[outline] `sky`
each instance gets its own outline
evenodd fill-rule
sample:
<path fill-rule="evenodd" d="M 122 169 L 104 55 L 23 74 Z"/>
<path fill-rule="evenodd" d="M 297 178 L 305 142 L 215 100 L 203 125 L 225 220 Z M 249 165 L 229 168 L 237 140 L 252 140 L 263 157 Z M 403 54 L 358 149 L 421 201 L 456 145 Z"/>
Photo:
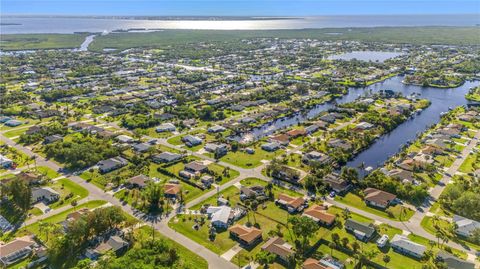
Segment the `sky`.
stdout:
<path fill-rule="evenodd" d="M 480 14 L 480 0 L 370 0 L 366 1 L 338 0 L 297 0 L 291 1 L 281 0 L 149 0 L 24 0 L 0 0 L 0 14 L 34 14 L 57 15 L 93 15 L 168 16 L 304 16 L 327 15 L 356 15 L 379 14 L 476 14 Z"/>

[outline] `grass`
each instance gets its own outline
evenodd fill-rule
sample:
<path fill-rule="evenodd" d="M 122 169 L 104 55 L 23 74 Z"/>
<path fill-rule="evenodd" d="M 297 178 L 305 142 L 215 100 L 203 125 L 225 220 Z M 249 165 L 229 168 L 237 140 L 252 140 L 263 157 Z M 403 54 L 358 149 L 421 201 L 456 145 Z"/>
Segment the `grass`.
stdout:
<path fill-rule="evenodd" d="M 215 253 L 220 255 L 227 251 L 237 244 L 236 242 L 230 239 L 228 231 L 218 232 L 213 242 L 209 240 L 209 236 L 208 227 L 210 222 L 207 220 L 205 224 L 200 226 L 199 230 L 194 230 L 193 226 L 195 223 L 195 216 L 182 215 L 171 220 L 168 225 L 173 229 L 178 232 L 179 232 L 212 251 Z"/>
<path fill-rule="evenodd" d="M 38 172 L 39 172 L 44 175 L 50 179 L 54 179 L 60 177 L 61 175 L 56 171 L 48 167 L 44 166 L 38 166 L 37 168 Z"/>
<path fill-rule="evenodd" d="M 164 236 L 160 232 L 154 231 L 155 238 L 160 239 L 166 242 L 170 246 L 176 250 L 180 260 L 183 265 L 187 268 L 191 268 L 206 269 L 208 268 L 208 264 L 206 260 L 199 256 L 194 252 L 190 250 L 178 243 Z M 144 226 L 135 231 L 135 236 L 138 242 L 147 241 L 152 234 L 152 228 Z"/>
<path fill-rule="evenodd" d="M 335 196 L 335 200 L 342 203 L 382 217 L 399 221 L 407 221 L 412 217 L 415 212 L 408 208 L 401 206 L 402 205 L 391 206 L 387 209 L 392 213 L 391 215 L 386 212 L 366 205 L 362 198 L 352 193 L 347 193 L 344 197 L 340 196 Z M 402 207 L 404 211 L 402 215 Z"/>
<path fill-rule="evenodd" d="M 271 160 L 278 156 L 283 154 L 285 150 L 278 150 L 275 152 L 268 152 L 263 150 L 259 144 L 258 144 L 252 147 L 256 152 L 253 154 L 249 154 L 245 152 L 241 151 L 232 152 L 232 151 L 228 152 L 226 155 L 221 158 L 221 160 L 243 168 L 253 168 L 258 166 L 262 164 L 261 160 Z"/>
<path fill-rule="evenodd" d="M 61 178 L 53 183 L 52 188 L 56 190 L 56 191 L 60 193 L 61 199 L 54 203 L 48 206 L 53 209 L 66 205 L 75 200 L 80 200 L 88 196 L 89 192 L 84 188 L 72 181 L 66 178 Z M 70 198 L 66 199 L 66 195 L 72 194 Z"/>
<path fill-rule="evenodd" d="M 0 48 L 7 51 L 12 50 L 21 50 L 44 49 L 51 49 L 70 48 L 74 48 L 79 47 L 84 40 L 87 34 L 14 34 L 9 34 L 5 35 L 1 35 L 2 42 L 0 44 Z"/>
<path fill-rule="evenodd" d="M 475 169 L 474 165 L 476 165 L 476 161 L 478 157 L 478 155 L 476 154 L 469 154 L 468 156 L 459 168 L 459 171 L 465 173 L 470 173 L 474 171 Z"/>
<path fill-rule="evenodd" d="M 24 133 L 29 129 L 28 125 L 27 127 L 24 127 L 16 129 L 11 130 L 4 133 L 4 136 L 8 138 L 10 138 L 22 135 Z"/>

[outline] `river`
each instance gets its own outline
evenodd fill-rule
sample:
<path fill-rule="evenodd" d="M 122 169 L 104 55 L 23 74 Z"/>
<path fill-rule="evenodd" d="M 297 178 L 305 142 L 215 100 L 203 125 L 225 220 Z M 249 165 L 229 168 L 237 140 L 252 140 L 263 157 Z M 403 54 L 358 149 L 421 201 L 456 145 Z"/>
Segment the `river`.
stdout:
<path fill-rule="evenodd" d="M 354 101 L 368 90 L 375 92 L 382 90 L 390 90 L 401 93 L 405 96 L 415 93 L 421 93 L 420 97 L 431 101 L 431 105 L 420 113 L 400 125 L 391 132 L 381 137 L 375 141 L 373 145 L 358 155 L 351 161 L 346 166 L 357 167 L 364 162 L 366 167 L 370 166 L 376 168 L 384 163 L 391 156 L 397 153 L 404 144 L 415 139 L 417 134 L 423 132 L 430 126 L 437 123 L 440 118 L 440 113 L 448 111 L 449 107 L 456 107 L 470 103 L 464 97 L 470 88 L 479 85 L 480 81 L 469 81 L 457 88 L 443 89 L 402 84 L 403 76 L 396 76 L 391 78 L 364 88 L 349 88 L 348 93 L 335 101 L 340 104 Z M 278 119 L 270 124 L 266 124 L 247 133 L 237 138 L 244 141 L 256 140 L 269 135 L 281 129 L 306 121 L 315 117 L 322 112 L 335 107 L 331 102 L 314 107 L 305 113 L 298 114 L 287 118 Z"/>

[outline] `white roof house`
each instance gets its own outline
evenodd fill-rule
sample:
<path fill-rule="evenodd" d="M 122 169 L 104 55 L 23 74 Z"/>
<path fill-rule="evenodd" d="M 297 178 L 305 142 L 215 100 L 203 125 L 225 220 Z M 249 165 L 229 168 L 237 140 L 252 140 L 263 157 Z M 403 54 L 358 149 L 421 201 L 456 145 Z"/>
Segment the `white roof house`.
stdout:
<path fill-rule="evenodd" d="M 424 254 L 426 250 L 426 247 L 420 244 L 414 242 L 410 240 L 406 237 L 405 236 L 396 234 L 392 239 L 390 243 L 391 246 L 394 250 L 403 254 L 405 254 L 419 258 L 423 257 Z"/>
<path fill-rule="evenodd" d="M 120 135 L 116 137 L 116 140 L 122 143 L 130 143 L 134 141 L 135 140 L 131 137 L 126 135 Z"/>
<path fill-rule="evenodd" d="M 458 228 L 457 227 L 456 233 L 462 236 L 469 237 L 474 230 L 476 229 L 480 229 L 480 222 L 466 218 L 463 217 L 458 215 L 454 215 L 453 220 L 456 224 Z"/>
<path fill-rule="evenodd" d="M 211 222 L 213 226 L 217 227 L 221 227 L 225 228 L 228 227 L 228 221 L 229 221 L 232 210 L 230 207 L 226 206 L 211 206 L 207 209 L 207 213 L 211 218 Z"/>
<path fill-rule="evenodd" d="M 13 163 L 13 161 L 5 156 L 4 156 L 0 154 L 0 166 L 4 167 L 8 167 L 12 165 Z"/>
<path fill-rule="evenodd" d="M 170 123 L 165 123 L 160 125 L 156 128 L 156 132 L 172 132 L 176 130 L 176 128 L 174 124 Z"/>

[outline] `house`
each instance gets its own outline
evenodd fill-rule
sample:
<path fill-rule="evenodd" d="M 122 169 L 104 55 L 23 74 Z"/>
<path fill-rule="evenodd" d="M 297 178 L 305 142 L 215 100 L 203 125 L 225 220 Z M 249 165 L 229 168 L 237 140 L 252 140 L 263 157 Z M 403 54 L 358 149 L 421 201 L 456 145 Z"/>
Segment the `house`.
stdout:
<path fill-rule="evenodd" d="M 293 250 L 291 245 L 284 241 L 281 237 L 276 236 L 271 238 L 261 247 L 262 250 L 275 255 L 282 260 L 286 262 L 287 262 L 295 255 L 295 251 Z"/>
<path fill-rule="evenodd" d="M 306 201 L 304 198 L 300 197 L 296 197 L 296 198 L 289 196 L 285 194 L 279 194 L 278 198 L 275 200 L 275 204 L 276 204 L 283 208 L 287 209 L 287 210 L 290 214 L 302 211 L 306 205 Z"/>
<path fill-rule="evenodd" d="M 390 242 L 390 245 L 394 250 L 395 251 L 405 255 L 408 255 L 417 258 L 421 258 L 423 257 L 426 250 L 426 247 L 410 240 L 405 236 L 397 234 L 396 233 Z"/>
<path fill-rule="evenodd" d="M 240 198 L 242 201 L 248 199 L 256 199 L 262 196 L 265 196 L 265 189 L 263 186 L 257 185 L 253 185 L 255 186 L 242 186 L 240 189 Z"/>
<path fill-rule="evenodd" d="M 8 126 L 9 127 L 15 127 L 20 125 L 24 123 L 22 122 L 21 121 L 12 119 L 13 120 L 9 120 L 4 123 L 4 125 Z"/>
<path fill-rule="evenodd" d="M 343 150 L 350 150 L 352 147 L 352 145 L 348 142 L 344 140 L 340 139 L 333 139 L 327 142 L 328 146 L 335 148 L 339 148 Z"/>
<path fill-rule="evenodd" d="M 5 156 L 0 154 L 0 166 L 4 168 L 8 168 L 12 166 L 13 165 L 13 161 Z"/>
<path fill-rule="evenodd" d="M 214 182 L 214 178 L 212 176 L 208 175 L 203 175 L 200 179 L 201 183 L 205 186 L 203 187 L 209 188 L 210 188 L 210 187 Z"/>
<path fill-rule="evenodd" d="M 306 134 L 311 134 L 315 132 L 321 128 L 321 126 L 317 124 L 312 124 L 312 125 L 305 127 L 305 130 Z"/>
<path fill-rule="evenodd" d="M 187 135 L 183 137 L 182 138 L 182 142 L 183 142 L 189 147 L 193 147 L 202 144 L 202 139 L 196 136 L 191 135 Z"/>
<path fill-rule="evenodd" d="M 63 140 L 63 137 L 60 135 L 52 135 L 48 136 L 44 138 L 44 142 L 42 143 L 46 144 L 49 144 L 54 143 L 54 142 Z"/>
<path fill-rule="evenodd" d="M 284 165 L 279 168 L 274 170 L 273 170 L 271 174 L 273 178 L 289 182 L 297 185 L 300 178 L 300 174 L 301 175 L 299 171 L 295 169 L 285 165 Z"/>
<path fill-rule="evenodd" d="M 23 236 L 25 237 L 20 237 L 6 244 L 0 245 L 0 264 L 6 267 L 23 259 L 31 254 L 37 246 L 36 242 L 35 242 L 31 236 Z"/>
<path fill-rule="evenodd" d="M 301 136 L 305 136 L 307 134 L 305 130 L 296 129 L 292 129 L 294 130 L 291 130 L 285 133 L 289 136 L 289 137 L 294 138 Z"/>
<path fill-rule="evenodd" d="M 102 242 L 97 246 L 94 248 L 88 248 L 85 253 L 86 257 L 92 260 L 96 260 L 101 256 L 110 251 L 114 252 L 116 255 L 120 255 L 124 253 L 125 253 L 128 248 L 129 244 L 125 240 L 118 236 L 115 235 L 110 237 L 107 241 Z"/>
<path fill-rule="evenodd" d="M 375 235 L 376 231 L 373 225 L 374 224 L 367 224 L 351 219 L 347 219 L 345 222 L 344 226 L 346 230 L 354 234 L 357 239 L 364 241 L 368 241 Z"/>
<path fill-rule="evenodd" d="M 138 152 L 143 153 L 148 151 L 148 150 L 153 146 L 147 143 L 139 143 L 134 145 L 133 144 L 133 149 Z"/>
<path fill-rule="evenodd" d="M 323 179 L 324 182 L 329 185 L 330 188 L 334 191 L 339 194 L 342 194 L 348 192 L 352 187 L 352 185 L 345 180 L 341 178 L 340 177 L 337 173 L 333 173 L 326 175 Z"/>
<path fill-rule="evenodd" d="M 236 224 L 228 229 L 231 237 L 235 240 L 239 242 L 241 244 L 245 246 L 250 247 L 256 244 L 257 243 L 262 241 L 262 232 L 261 230 L 254 227 L 247 227 L 244 225 Z"/>
<path fill-rule="evenodd" d="M 204 147 L 204 149 L 208 152 L 214 153 L 216 157 L 220 158 L 220 157 L 225 155 L 228 151 L 228 148 L 226 144 L 211 143 L 207 143 Z"/>
<path fill-rule="evenodd" d="M 440 262 L 442 262 L 446 264 L 448 269 L 473 269 L 475 268 L 475 264 L 471 262 L 461 259 L 451 254 L 444 251 L 440 251 L 437 255 L 436 260 Z"/>
<path fill-rule="evenodd" d="M 103 160 L 97 163 L 98 168 L 101 173 L 107 173 L 125 166 L 128 164 L 128 161 L 125 159 L 121 157 L 115 157 L 105 160 Z"/>
<path fill-rule="evenodd" d="M 368 205 L 384 209 L 388 207 L 396 198 L 396 195 L 380 190 L 373 188 L 367 188 L 363 191 L 365 195 L 364 199 L 367 205 Z"/>
<path fill-rule="evenodd" d="M 160 125 L 155 129 L 157 133 L 165 132 L 172 132 L 176 131 L 176 128 L 174 124 L 170 123 L 165 123 Z"/>
<path fill-rule="evenodd" d="M 268 143 L 262 144 L 261 148 L 266 151 L 271 152 L 278 151 L 276 150 L 280 149 L 280 144 L 276 142 L 272 142 Z"/>
<path fill-rule="evenodd" d="M 277 143 L 283 146 L 288 146 L 288 145 L 290 141 L 290 136 L 286 134 L 280 134 L 275 136 L 274 136 L 270 138 L 270 142 Z"/>
<path fill-rule="evenodd" d="M 70 224 L 71 223 L 73 223 L 89 213 L 90 211 L 91 210 L 87 208 L 83 208 L 81 209 L 68 214 L 64 221 L 60 222 L 60 224 L 63 227 L 64 231 L 67 231 Z"/>
<path fill-rule="evenodd" d="M 456 233 L 459 235 L 466 237 L 470 237 L 472 232 L 476 229 L 480 229 L 480 222 L 466 218 L 463 217 L 458 215 L 454 215 L 453 217 L 453 221 L 456 225 L 457 226 Z"/>
<path fill-rule="evenodd" d="M 302 162 L 304 162 L 306 164 L 317 163 L 322 165 L 330 162 L 331 160 L 331 159 L 328 155 L 315 151 L 310 151 L 302 156 Z"/>
<path fill-rule="evenodd" d="M 321 260 L 317 260 L 312 258 L 307 258 L 309 259 L 305 260 L 302 266 L 302 269 L 342 269 L 346 267 L 342 264 L 342 263 L 335 259 L 327 255 L 323 258 Z"/>
<path fill-rule="evenodd" d="M 36 126 L 32 126 L 24 133 L 27 135 L 31 135 L 39 133 L 44 129 L 40 126 L 38 126 L 34 125 Z"/>
<path fill-rule="evenodd" d="M 354 129 L 356 130 L 363 131 L 368 130 L 374 127 L 374 125 L 370 123 L 366 122 L 361 122 L 357 124 Z"/>
<path fill-rule="evenodd" d="M 164 185 L 164 193 L 165 197 L 170 198 L 177 198 L 178 196 L 181 192 L 181 186 L 180 184 L 172 183 L 168 183 Z"/>
<path fill-rule="evenodd" d="M 151 179 L 147 176 L 142 174 L 135 176 L 128 179 L 127 184 L 129 187 L 130 188 L 139 188 L 141 189 L 147 186 L 147 185 L 150 180 Z"/>
<path fill-rule="evenodd" d="M 308 217 L 312 219 L 318 223 L 325 226 L 329 227 L 335 222 L 336 216 L 332 214 L 326 212 L 327 207 L 323 206 L 317 205 L 313 205 L 306 209 L 302 215 L 303 216 Z"/>
<path fill-rule="evenodd" d="M 210 133 L 220 133 L 225 131 L 226 129 L 225 127 L 217 125 L 214 126 L 210 127 L 209 127 L 207 131 Z"/>
<path fill-rule="evenodd" d="M 207 208 L 207 214 L 211 220 L 211 223 L 214 227 L 218 228 L 222 228 L 226 229 L 228 227 L 231 213 L 232 213 L 232 208 L 231 208 L 227 206 L 211 206 Z"/>
<path fill-rule="evenodd" d="M 168 152 L 162 152 L 162 153 L 152 156 L 152 158 L 153 162 L 158 163 L 168 163 L 181 160 L 183 156 L 180 154 Z"/>
<path fill-rule="evenodd" d="M 402 169 L 393 169 L 389 171 L 388 170 L 388 175 L 393 178 L 403 183 L 412 183 L 416 182 L 416 180 L 413 172 Z"/>
<path fill-rule="evenodd" d="M 56 201 L 60 198 L 60 194 L 56 191 L 49 187 L 40 187 L 36 188 L 32 188 L 31 194 L 31 198 L 32 204 L 42 201 L 48 204 Z"/>
<path fill-rule="evenodd" d="M 389 236 L 385 234 L 381 236 L 376 242 L 376 243 L 379 248 L 382 248 L 386 246 L 389 241 Z"/>
<path fill-rule="evenodd" d="M 184 170 L 188 172 L 196 174 L 200 174 L 208 171 L 208 166 L 204 165 L 202 162 L 198 161 L 193 161 L 185 165 Z"/>
<path fill-rule="evenodd" d="M 13 226 L 4 216 L 0 215 L 0 232 L 5 233 L 8 231 L 12 230 L 14 228 Z"/>
<path fill-rule="evenodd" d="M 123 143 L 131 143 L 135 140 L 131 137 L 126 135 L 120 135 L 115 138 L 118 142 Z"/>

